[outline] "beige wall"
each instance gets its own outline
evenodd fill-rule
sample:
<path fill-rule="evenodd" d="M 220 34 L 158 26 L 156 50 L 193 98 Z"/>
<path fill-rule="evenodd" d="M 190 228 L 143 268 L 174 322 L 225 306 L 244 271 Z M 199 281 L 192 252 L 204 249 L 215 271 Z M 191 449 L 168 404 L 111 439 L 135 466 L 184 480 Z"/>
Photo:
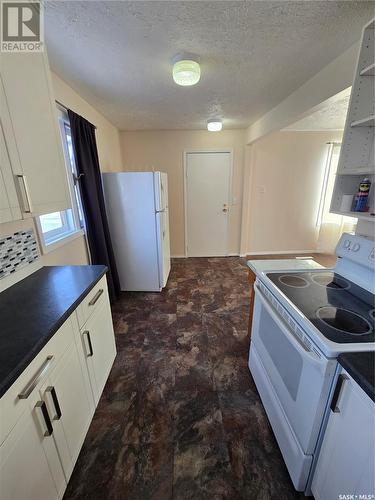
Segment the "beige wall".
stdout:
<path fill-rule="evenodd" d="M 183 151 L 223 150 L 228 149 L 233 150 L 233 165 L 232 198 L 235 202 L 230 212 L 229 227 L 229 253 L 239 253 L 241 222 L 242 186 L 244 151 L 244 130 L 228 130 L 216 133 L 205 131 L 179 131 L 125 131 L 121 133 L 121 140 L 124 169 L 128 171 L 137 170 L 160 170 L 168 173 L 171 246 L 171 254 L 175 256 L 181 256 L 185 254 L 184 229 L 184 192 L 183 169 Z"/>
<path fill-rule="evenodd" d="M 94 108 L 83 99 L 70 87 L 56 75 L 52 72 L 52 82 L 56 99 L 94 124 L 97 128 L 96 132 L 98 151 L 102 171 L 117 170 L 122 164 L 120 141 L 120 137 L 118 129 L 114 126 L 102 115 Z M 84 237 L 81 236 L 42 256 L 42 261 L 43 265 L 75 265 L 86 264 L 89 262 Z M 37 235 L 33 219 L 29 219 L 25 221 L 18 221 L 0 225 L 0 235 L 10 234 L 21 229 L 32 227 Z"/>
<path fill-rule="evenodd" d="M 113 125 L 99 112 L 82 98 L 69 86 L 60 78 L 56 74 L 52 73 L 52 83 L 56 99 L 64 105 L 85 118 L 97 127 L 96 134 L 98 151 L 101 170 L 106 172 L 113 170 L 115 171 L 121 168 L 122 163 L 120 141 L 120 131 Z"/>
<path fill-rule="evenodd" d="M 243 229 L 241 244 L 241 253 L 257 253 L 307 251 L 315 251 L 317 243 L 317 229 L 315 224 L 326 156 L 328 150 L 327 141 L 340 141 L 342 132 L 276 132 L 259 140 L 247 147 L 245 167 Z"/>

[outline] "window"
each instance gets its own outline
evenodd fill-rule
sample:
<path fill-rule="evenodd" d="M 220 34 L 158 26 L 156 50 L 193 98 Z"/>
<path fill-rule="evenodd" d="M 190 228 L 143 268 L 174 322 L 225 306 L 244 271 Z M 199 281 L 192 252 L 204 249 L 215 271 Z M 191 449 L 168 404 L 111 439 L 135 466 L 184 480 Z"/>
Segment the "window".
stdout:
<path fill-rule="evenodd" d="M 63 211 L 46 214 L 39 216 L 36 221 L 39 231 L 44 252 L 47 252 L 51 249 L 55 248 L 61 241 L 81 234 L 85 227 L 82 203 L 72 143 L 71 131 L 68 116 L 65 110 L 58 109 L 58 117 L 67 173 L 72 208 Z"/>
<path fill-rule="evenodd" d="M 330 207 L 332 199 L 335 181 L 335 179 L 340 153 L 341 143 L 330 143 L 329 146 L 326 161 L 324 172 L 324 176 L 318 213 L 317 220 L 317 227 L 324 223 L 340 223 L 341 225 L 342 220 L 347 223 L 352 224 L 356 224 L 356 219 L 351 217 L 338 215 L 330 212 Z"/>
<path fill-rule="evenodd" d="M 318 231 L 318 237 L 317 248 L 319 252 L 328 253 L 334 253 L 335 248 L 340 237 L 343 232 L 353 232 L 356 226 L 357 220 L 356 218 L 335 214 L 330 212 L 330 207 L 334 189 L 335 177 L 339 159 L 341 143 L 329 143 L 328 151 L 324 168 L 323 182 L 322 186 L 316 223 Z"/>

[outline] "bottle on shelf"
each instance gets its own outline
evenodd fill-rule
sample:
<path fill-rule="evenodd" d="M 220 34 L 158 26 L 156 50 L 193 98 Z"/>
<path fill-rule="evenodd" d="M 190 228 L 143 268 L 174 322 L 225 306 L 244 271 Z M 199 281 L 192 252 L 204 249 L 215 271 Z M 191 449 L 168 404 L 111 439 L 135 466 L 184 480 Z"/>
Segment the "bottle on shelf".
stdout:
<path fill-rule="evenodd" d="M 359 185 L 358 191 L 355 197 L 353 207 L 353 212 L 364 212 L 368 211 L 368 204 L 370 188 L 371 186 L 371 182 L 368 178 L 364 178 Z"/>

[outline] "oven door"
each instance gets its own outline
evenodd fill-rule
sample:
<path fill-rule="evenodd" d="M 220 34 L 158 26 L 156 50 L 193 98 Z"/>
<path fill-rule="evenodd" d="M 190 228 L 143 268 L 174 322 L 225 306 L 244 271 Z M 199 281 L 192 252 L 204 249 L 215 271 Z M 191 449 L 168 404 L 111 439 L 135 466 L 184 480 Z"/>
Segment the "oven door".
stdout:
<path fill-rule="evenodd" d="M 281 305 L 275 307 L 256 285 L 256 290 L 251 343 L 255 345 L 256 350 L 288 423 L 304 454 L 308 455 L 313 453 L 316 444 L 336 365 L 336 361 L 328 360 L 316 349 L 306 346 L 296 334 L 294 321 L 288 315 Z"/>

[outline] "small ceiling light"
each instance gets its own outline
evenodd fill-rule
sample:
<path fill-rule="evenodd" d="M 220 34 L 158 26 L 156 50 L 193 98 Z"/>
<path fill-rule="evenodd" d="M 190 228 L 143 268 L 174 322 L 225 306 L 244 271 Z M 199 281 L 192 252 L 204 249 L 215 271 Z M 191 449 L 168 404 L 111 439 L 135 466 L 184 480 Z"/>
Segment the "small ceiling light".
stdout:
<path fill-rule="evenodd" d="M 195 61 L 191 59 L 182 59 L 175 62 L 173 66 L 173 79 L 176 84 L 183 86 L 190 86 L 194 85 L 198 83 L 200 79 L 200 65 Z"/>
<path fill-rule="evenodd" d="M 208 131 L 216 132 L 217 131 L 221 131 L 222 129 L 222 121 L 219 119 L 209 119 L 207 122 L 207 127 Z"/>

